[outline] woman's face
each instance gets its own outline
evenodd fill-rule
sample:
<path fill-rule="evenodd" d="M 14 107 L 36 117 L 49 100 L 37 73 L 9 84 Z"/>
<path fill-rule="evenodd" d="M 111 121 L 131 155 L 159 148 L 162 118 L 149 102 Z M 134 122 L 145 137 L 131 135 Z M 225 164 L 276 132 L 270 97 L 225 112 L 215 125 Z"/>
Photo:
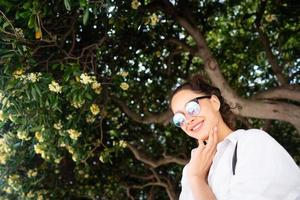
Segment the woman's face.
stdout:
<path fill-rule="evenodd" d="M 202 141 L 207 140 L 210 131 L 213 127 L 217 125 L 219 121 L 221 116 L 219 112 L 220 103 L 217 97 L 213 95 L 209 98 L 200 99 L 196 101 L 200 106 L 200 111 L 197 115 L 193 116 L 189 115 L 186 111 L 186 104 L 197 97 L 206 96 L 205 94 L 201 93 L 197 93 L 191 90 L 187 89 L 182 89 L 176 93 L 173 97 L 171 101 L 171 108 L 174 114 L 179 112 L 183 114 L 186 118 L 186 122 L 181 125 L 182 130 L 189 136 Z"/>

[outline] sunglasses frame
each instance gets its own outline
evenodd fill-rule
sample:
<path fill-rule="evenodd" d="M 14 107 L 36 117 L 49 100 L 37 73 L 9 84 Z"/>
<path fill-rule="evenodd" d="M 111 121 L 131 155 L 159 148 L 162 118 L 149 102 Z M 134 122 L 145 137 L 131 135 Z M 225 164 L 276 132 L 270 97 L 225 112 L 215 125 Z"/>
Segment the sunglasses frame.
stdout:
<path fill-rule="evenodd" d="M 211 95 L 204 95 L 206 96 L 202 96 L 194 98 L 186 103 L 185 104 L 185 108 L 187 104 L 194 101 L 195 102 L 197 102 L 200 108 L 199 101 L 199 100 L 207 98 L 211 98 Z M 174 114 L 171 121 L 172 121 L 172 125 L 173 123 L 176 127 L 180 127 L 182 126 L 178 126 L 175 124 L 173 118 L 174 120 L 174 116 L 178 113 L 182 113 L 180 112 L 178 112 Z M 181 114 L 184 114 L 185 122 L 186 120 L 186 118 L 184 113 Z"/>

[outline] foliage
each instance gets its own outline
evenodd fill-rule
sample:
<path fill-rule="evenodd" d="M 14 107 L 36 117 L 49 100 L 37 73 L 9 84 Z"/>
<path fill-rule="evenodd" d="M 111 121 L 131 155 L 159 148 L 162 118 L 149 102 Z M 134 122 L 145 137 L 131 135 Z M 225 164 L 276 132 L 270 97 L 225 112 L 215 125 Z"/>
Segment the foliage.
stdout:
<path fill-rule="evenodd" d="M 157 166 L 151 166 L 146 161 L 156 161 L 171 157 L 186 161 L 196 143 L 169 124 L 155 121 L 147 122 L 147 116 L 166 112 L 168 108 L 168 97 L 172 89 L 196 72 L 205 75 L 203 59 L 177 44 L 183 42 L 194 48 L 198 45 L 189 34 L 175 19 L 162 9 L 164 1 L 129 1 L 113 0 L 109 1 L 65 0 L 42 1 L 34 0 L 0 0 L 1 17 L 0 22 L 0 97 L 1 101 L 0 122 L 1 137 L 0 142 L 0 195 L 5 199 L 117 199 L 123 198 L 146 199 L 153 195 L 152 199 L 168 199 L 167 190 L 179 195 L 182 164 L 171 162 Z M 242 97 L 249 98 L 259 92 L 279 85 L 267 59 L 266 52 L 260 42 L 258 32 L 254 24 L 260 7 L 260 1 L 178 1 L 172 1 L 173 6 L 182 12 L 191 23 L 202 31 L 208 45 L 218 61 L 224 76 L 234 90 Z M 299 84 L 299 18 L 293 5 L 296 1 L 268 1 L 259 27 L 269 38 L 271 48 L 290 84 Z M 254 127 L 269 127 L 269 131 L 291 154 L 298 163 L 300 162 L 299 147 L 299 135 L 294 127 L 284 122 L 249 119 L 248 123 Z M 237 127 L 245 128 L 247 123 L 240 119 Z M 139 151 L 142 159 L 133 154 Z"/>

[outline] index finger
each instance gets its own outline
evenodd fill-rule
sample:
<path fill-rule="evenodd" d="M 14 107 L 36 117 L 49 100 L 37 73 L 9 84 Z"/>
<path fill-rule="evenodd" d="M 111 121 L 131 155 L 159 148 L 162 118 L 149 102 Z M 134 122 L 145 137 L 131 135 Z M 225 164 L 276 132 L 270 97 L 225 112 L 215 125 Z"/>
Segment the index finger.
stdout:
<path fill-rule="evenodd" d="M 217 128 L 215 127 L 210 131 L 209 136 L 206 147 L 204 148 L 207 149 L 208 152 L 209 150 L 214 148 L 215 146 L 216 148 L 217 142 Z"/>

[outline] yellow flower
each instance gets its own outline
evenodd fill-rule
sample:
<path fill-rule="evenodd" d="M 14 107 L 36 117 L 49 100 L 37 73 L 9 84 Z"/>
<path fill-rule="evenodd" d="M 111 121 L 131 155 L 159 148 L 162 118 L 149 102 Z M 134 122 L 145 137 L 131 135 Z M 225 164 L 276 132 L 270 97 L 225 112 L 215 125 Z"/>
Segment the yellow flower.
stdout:
<path fill-rule="evenodd" d="M 38 196 L 37 200 L 43 200 L 44 199 L 42 194 L 38 194 Z"/>
<path fill-rule="evenodd" d="M 35 196 L 33 192 L 32 194 L 32 191 L 29 191 L 26 195 L 27 198 L 33 198 Z"/>
<path fill-rule="evenodd" d="M 71 103 L 72 106 L 76 108 L 81 108 L 82 106 L 85 102 L 84 100 L 80 102 L 79 101 L 75 101 Z"/>
<path fill-rule="evenodd" d="M 17 187 L 17 186 L 19 182 L 20 176 L 18 175 L 10 175 L 7 181 L 8 185 L 14 188 Z"/>
<path fill-rule="evenodd" d="M 53 127 L 58 130 L 62 129 L 63 128 L 63 124 L 62 126 L 60 119 L 59 122 L 55 123 L 54 123 Z"/>
<path fill-rule="evenodd" d="M 129 73 L 127 71 L 123 71 L 119 74 L 124 78 L 126 78 L 127 77 Z"/>
<path fill-rule="evenodd" d="M 4 115 L 2 110 L 0 110 L 0 121 L 4 121 L 5 120 Z"/>
<path fill-rule="evenodd" d="M 138 9 L 138 7 L 142 4 L 137 0 L 132 0 L 131 5 L 132 9 Z"/>
<path fill-rule="evenodd" d="M 70 154 L 74 154 L 74 149 L 70 146 L 66 146 L 66 148 Z"/>
<path fill-rule="evenodd" d="M 22 140 L 27 141 L 31 139 L 31 137 L 29 137 L 28 132 L 24 131 L 18 131 L 17 133 L 17 137 Z"/>
<path fill-rule="evenodd" d="M 127 145 L 126 141 L 122 140 L 120 140 L 118 145 L 123 148 L 126 148 L 127 146 Z"/>
<path fill-rule="evenodd" d="M 86 73 L 84 73 L 80 75 L 80 82 L 86 85 L 87 84 L 93 83 L 95 80 L 95 76 L 90 76 Z"/>
<path fill-rule="evenodd" d="M 158 20 L 158 18 L 156 14 L 154 12 L 150 17 L 150 23 L 153 27 L 154 26 L 157 24 Z"/>
<path fill-rule="evenodd" d="M 273 14 L 269 14 L 265 16 L 265 20 L 268 22 L 273 22 L 271 21 L 277 20 L 277 17 Z"/>
<path fill-rule="evenodd" d="M 12 151 L 6 142 L 7 141 L 3 138 L 0 138 L 0 164 L 6 164 L 6 162 L 11 155 L 12 153 Z"/>
<path fill-rule="evenodd" d="M 16 78 L 20 78 L 24 73 L 24 69 L 23 68 L 19 68 L 13 72 L 13 76 Z"/>
<path fill-rule="evenodd" d="M 53 80 L 49 86 L 48 86 L 50 91 L 57 93 L 61 93 L 62 89 L 62 85 L 61 87 L 57 82 Z"/>
<path fill-rule="evenodd" d="M 103 163 L 104 163 L 104 157 L 101 155 L 100 154 L 99 160 Z"/>
<path fill-rule="evenodd" d="M 78 160 L 78 156 L 75 154 L 72 155 L 72 160 L 75 162 L 79 161 Z"/>
<path fill-rule="evenodd" d="M 121 89 L 126 90 L 128 90 L 129 86 L 127 83 L 124 82 L 120 84 Z"/>
<path fill-rule="evenodd" d="M 46 155 L 42 145 L 40 144 L 36 144 L 35 146 L 34 144 L 34 149 L 36 153 L 37 154 L 41 154 L 42 159 L 43 158 L 46 158 Z"/>
<path fill-rule="evenodd" d="M 96 94 L 100 94 L 102 89 L 101 84 L 97 82 L 93 82 L 92 87 L 92 88 L 95 92 Z"/>
<path fill-rule="evenodd" d="M 9 114 L 9 118 L 11 122 L 15 122 L 15 119 L 13 115 L 11 114 Z"/>
<path fill-rule="evenodd" d="M 95 115 L 99 114 L 100 110 L 99 106 L 96 104 L 92 104 L 90 107 L 90 111 L 91 111 L 93 115 Z"/>
<path fill-rule="evenodd" d="M 35 170 L 30 169 L 27 173 L 27 175 L 29 178 L 32 177 L 36 177 L 38 172 L 37 172 L 36 168 Z"/>
<path fill-rule="evenodd" d="M 78 138 L 81 134 L 81 132 L 76 131 L 78 130 L 72 129 L 68 129 L 67 132 L 68 132 L 71 139 L 75 140 L 79 139 Z"/>
<path fill-rule="evenodd" d="M 41 132 L 37 131 L 36 133 L 35 131 L 35 136 L 38 142 L 43 142 L 44 140 L 44 139 Z"/>
<path fill-rule="evenodd" d="M 55 163 L 59 164 L 62 159 L 61 156 L 60 158 L 56 158 L 54 161 Z"/>
<path fill-rule="evenodd" d="M 6 187 L 2 190 L 9 194 L 13 193 L 12 192 L 12 191 L 11 187 Z"/>

